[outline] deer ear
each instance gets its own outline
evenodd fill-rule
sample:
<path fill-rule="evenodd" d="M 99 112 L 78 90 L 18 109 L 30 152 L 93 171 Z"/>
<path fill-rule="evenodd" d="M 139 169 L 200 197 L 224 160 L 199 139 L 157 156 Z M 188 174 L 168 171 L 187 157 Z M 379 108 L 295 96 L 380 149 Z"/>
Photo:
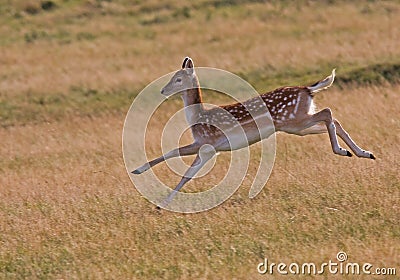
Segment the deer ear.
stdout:
<path fill-rule="evenodd" d="M 185 63 L 185 64 L 184 68 L 187 73 L 187 74 L 192 75 L 194 74 L 194 64 L 191 58 L 188 57 Z"/>
<path fill-rule="evenodd" d="M 187 62 L 186 60 L 186 67 L 184 68 L 194 68 L 194 64 L 192 59 L 191 58 L 188 58 Z"/>
<path fill-rule="evenodd" d="M 187 56 L 186 56 L 183 61 L 182 65 L 182 69 L 186 68 L 186 64 L 187 62 L 190 58 Z"/>

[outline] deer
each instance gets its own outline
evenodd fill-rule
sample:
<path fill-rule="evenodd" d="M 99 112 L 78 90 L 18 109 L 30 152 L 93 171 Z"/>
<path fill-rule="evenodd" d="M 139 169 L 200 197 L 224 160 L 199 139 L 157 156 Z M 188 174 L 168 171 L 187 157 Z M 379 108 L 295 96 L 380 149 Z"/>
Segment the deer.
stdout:
<path fill-rule="evenodd" d="M 190 181 L 196 174 L 217 152 L 226 151 L 231 151 L 249 146 L 266 138 L 276 132 L 282 132 L 302 136 L 314 134 L 328 133 L 331 146 L 333 153 L 337 155 L 351 157 L 352 153 L 339 145 L 338 135 L 356 156 L 362 158 L 367 158 L 375 160 L 375 156 L 369 151 L 361 149 L 344 129 L 337 119 L 333 118 L 331 108 L 325 108 L 317 112 L 313 99 L 315 94 L 328 88 L 333 84 L 335 77 L 335 68 L 330 75 L 309 86 L 289 86 L 281 87 L 269 92 L 259 95 L 259 98 L 252 98 L 243 102 L 220 106 L 216 108 L 207 109 L 203 104 L 199 80 L 196 73 L 193 61 L 190 57 L 185 57 L 180 70 L 175 73 L 170 80 L 161 90 L 161 94 L 168 98 L 175 94 L 179 94 L 183 100 L 186 119 L 190 127 L 193 139 L 193 143 L 172 150 L 144 164 L 131 173 L 140 174 L 160 163 L 172 158 L 193 155 L 197 155 L 177 185 L 165 200 L 163 206 L 167 205 L 186 183 Z M 273 123 L 273 129 L 267 129 L 268 133 L 259 133 L 255 120 L 248 110 L 252 107 L 266 106 Z M 215 125 L 208 121 L 212 119 L 214 124 L 223 124 L 229 128 L 239 127 L 243 129 L 245 137 L 241 137 L 232 145 L 225 133 Z M 272 126 L 266 122 L 265 126 Z M 230 120 L 226 115 L 231 116 Z"/>

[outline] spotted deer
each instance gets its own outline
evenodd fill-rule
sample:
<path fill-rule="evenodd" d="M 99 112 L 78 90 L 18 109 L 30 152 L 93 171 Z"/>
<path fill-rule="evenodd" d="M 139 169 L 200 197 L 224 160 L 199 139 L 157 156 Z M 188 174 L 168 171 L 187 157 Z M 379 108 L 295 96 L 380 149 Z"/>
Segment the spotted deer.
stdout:
<path fill-rule="evenodd" d="M 374 155 L 370 152 L 362 149 L 355 143 L 337 120 L 332 115 L 331 109 L 326 108 L 316 113 L 313 100 L 314 94 L 330 87 L 335 79 L 335 68 L 330 75 L 310 86 L 289 86 L 279 88 L 243 102 L 218 107 L 210 109 L 205 108 L 202 102 L 202 96 L 198 78 L 191 58 L 185 57 L 181 69 L 176 72 L 166 86 L 161 90 L 161 94 L 168 97 L 176 93 L 180 94 L 184 102 L 186 119 L 191 129 L 194 141 L 192 144 L 177 148 L 143 165 L 132 172 L 134 174 L 140 174 L 157 164 L 174 157 L 193 155 L 197 155 L 191 166 L 186 172 L 174 190 L 169 196 L 164 203 L 169 203 L 180 189 L 195 176 L 195 175 L 204 165 L 209 160 L 219 151 L 230 151 L 242 148 L 257 142 L 279 131 L 302 136 L 312 134 L 328 133 L 333 153 L 338 155 L 351 157 L 352 153 L 339 145 L 337 135 L 343 140 L 356 156 L 364 158 L 375 159 Z M 261 134 L 249 109 L 266 106 L 274 124 L 264 124 L 271 126 L 267 133 Z M 239 141 L 230 141 L 222 129 L 218 129 L 218 125 L 234 129 L 239 126 L 243 129 L 245 137 L 239 137 Z"/>

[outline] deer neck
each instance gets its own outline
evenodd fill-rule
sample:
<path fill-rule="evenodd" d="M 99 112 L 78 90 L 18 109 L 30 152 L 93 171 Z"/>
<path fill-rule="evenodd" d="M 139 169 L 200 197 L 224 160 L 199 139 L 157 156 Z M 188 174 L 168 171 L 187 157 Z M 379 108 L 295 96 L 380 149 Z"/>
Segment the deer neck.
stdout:
<path fill-rule="evenodd" d="M 185 90 L 183 93 L 182 98 L 184 103 L 185 109 L 185 113 L 187 121 L 189 125 L 193 125 L 197 123 L 204 109 L 202 101 L 201 91 L 197 77 L 196 76 L 193 80 L 193 88 Z"/>

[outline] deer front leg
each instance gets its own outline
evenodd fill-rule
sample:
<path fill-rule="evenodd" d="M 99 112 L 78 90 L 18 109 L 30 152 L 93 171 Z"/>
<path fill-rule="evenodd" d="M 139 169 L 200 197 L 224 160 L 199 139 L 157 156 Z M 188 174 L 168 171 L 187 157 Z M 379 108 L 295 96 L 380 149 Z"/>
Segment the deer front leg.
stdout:
<path fill-rule="evenodd" d="M 366 158 L 375 159 L 375 157 L 371 152 L 363 150 L 352 140 L 350 136 L 343 128 L 339 122 L 335 119 L 334 118 L 334 122 L 336 127 L 336 131 L 339 136 L 348 146 L 355 154 L 356 156 Z"/>
<path fill-rule="evenodd" d="M 164 207 L 168 205 L 177 194 L 182 187 L 194 177 L 197 173 L 215 154 L 215 150 L 209 151 L 204 151 L 200 150 L 194 161 L 191 166 L 185 173 L 181 180 L 175 188 L 161 204 L 160 207 L 164 208 Z"/>
<path fill-rule="evenodd" d="M 171 158 L 182 156 L 193 155 L 197 153 L 198 153 L 200 146 L 196 143 L 192 143 L 192 144 L 178 148 L 175 149 L 170 151 L 164 155 L 161 156 L 151 161 L 146 163 L 140 167 L 131 172 L 131 173 L 136 174 L 140 174 L 146 171 L 155 165 L 164 161 Z"/>

